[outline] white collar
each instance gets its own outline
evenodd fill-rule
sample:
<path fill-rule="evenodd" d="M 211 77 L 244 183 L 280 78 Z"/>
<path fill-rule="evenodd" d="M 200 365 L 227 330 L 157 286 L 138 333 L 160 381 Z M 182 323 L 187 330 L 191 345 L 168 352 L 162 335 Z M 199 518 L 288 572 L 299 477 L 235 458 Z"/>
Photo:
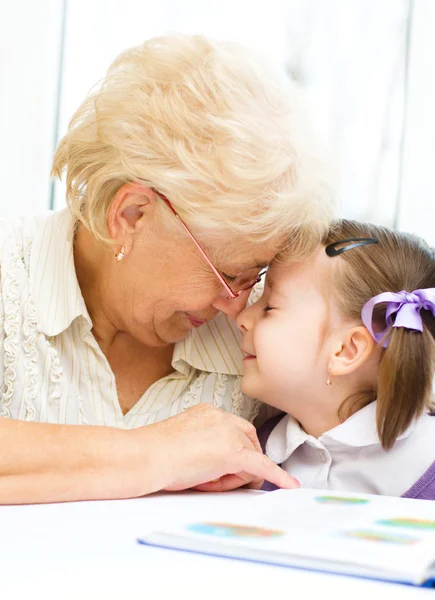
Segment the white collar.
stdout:
<path fill-rule="evenodd" d="M 30 262 L 30 279 L 32 283 L 38 323 L 38 330 L 48 336 L 55 336 L 66 330 L 77 317 L 82 316 L 86 319 L 89 329 L 93 326 L 76 277 L 73 254 L 74 220 L 68 208 L 61 211 L 50 214 L 43 226 L 39 227 L 33 239 Z M 59 310 L 50 310 L 50 306 L 56 306 Z M 52 302 L 53 298 L 57 301 Z"/>
<path fill-rule="evenodd" d="M 241 335 L 235 323 L 221 312 L 214 320 L 203 325 L 199 328 L 190 330 L 185 339 L 175 345 L 172 365 L 179 371 L 186 373 L 186 367 L 190 366 L 202 371 L 238 376 L 243 374 L 243 356 L 240 346 Z"/>
<path fill-rule="evenodd" d="M 325 446 L 348 446 L 360 448 L 375 445 L 381 446 L 376 427 L 376 401 L 369 404 L 355 413 L 344 422 L 324 433 L 317 439 L 307 434 L 293 417 L 287 415 L 279 422 L 270 435 L 266 445 L 266 453 L 276 464 L 281 464 L 290 457 L 293 452 L 301 445 L 307 441 L 317 446 L 319 441 Z M 414 421 L 406 431 L 396 439 L 400 440 L 408 437 L 415 427 L 418 421 Z"/>

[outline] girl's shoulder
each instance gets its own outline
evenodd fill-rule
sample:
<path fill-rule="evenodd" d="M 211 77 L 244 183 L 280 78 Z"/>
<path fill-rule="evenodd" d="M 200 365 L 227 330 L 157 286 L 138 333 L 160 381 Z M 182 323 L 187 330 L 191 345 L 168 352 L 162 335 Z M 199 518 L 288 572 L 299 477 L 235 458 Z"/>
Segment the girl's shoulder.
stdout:
<path fill-rule="evenodd" d="M 409 436 L 403 441 L 407 459 L 415 466 L 420 465 L 420 471 L 413 484 L 403 495 L 403 497 L 420 499 L 435 500 L 435 412 L 425 414 L 416 421 Z"/>
<path fill-rule="evenodd" d="M 430 412 L 426 413 L 416 421 L 414 428 L 412 430 L 412 437 L 417 438 L 421 446 L 424 450 L 425 447 L 430 451 L 434 453 L 434 461 L 435 459 L 435 410 Z"/>
<path fill-rule="evenodd" d="M 413 433 L 413 437 L 418 440 L 417 451 L 423 452 L 427 453 L 431 461 L 429 466 L 419 478 L 402 497 L 408 498 L 430 500 L 435 501 L 435 413 L 433 412 L 423 416 L 419 421 Z"/>
<path fill-rule="evenodd" d="M 270 435 L 277 425 L 287 414 L 280 412 L 279 414 L 274 416 L 266 421 L 262 426 L 260 426 L 257 432 L 258 439 L 260 443 L 262 449 L 264 454 L 266 451 L 266 446 L 268 439 Z"/>

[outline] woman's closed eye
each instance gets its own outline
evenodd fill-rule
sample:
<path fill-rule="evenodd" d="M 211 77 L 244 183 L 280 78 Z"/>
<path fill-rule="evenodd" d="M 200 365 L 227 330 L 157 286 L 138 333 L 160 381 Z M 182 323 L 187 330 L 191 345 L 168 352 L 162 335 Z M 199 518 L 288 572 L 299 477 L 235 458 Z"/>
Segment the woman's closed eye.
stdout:
<path fill-rule="evenodd" d="M 271 306 L 267 305 L 263 308 L 264 313 L 265 312 L 268 312 L 274 309 Z"/>
<path fill-rule="evenodd" d="M 242 284 L 245 283 L 249 283 L 253 282 L 258 283 L 266 273 L 268 269 L 266 269 L 262 271 L 257 271 L 254 275 L 250 276 L 247 275 L 243 276 L 243 274 L 234 276 L 223 273 L 222 274 L 223 277 L 229 281 L 230 281 L 234 282 L 236 279 L 240 279 Z"/>
<path fill-rule="evenodd" d="M 223 273 L 222 274 L 223 278 L 230 282 L 234 282 L 239 277 L 237 276 L 233 276 Z"/>

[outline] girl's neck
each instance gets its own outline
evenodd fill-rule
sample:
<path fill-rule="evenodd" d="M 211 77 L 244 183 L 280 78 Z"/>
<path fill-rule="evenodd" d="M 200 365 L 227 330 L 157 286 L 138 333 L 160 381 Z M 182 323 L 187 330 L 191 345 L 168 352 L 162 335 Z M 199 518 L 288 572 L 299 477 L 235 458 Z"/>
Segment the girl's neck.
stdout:
<path fill-rule="evenodd" d="M 300 418 L 294 417 L 299 423 L 302 429 L 309 435 L 318 438 L 324 433 L 332 429 L 341 423 L 337 412 L 334 414 L 326 414 L 318 415 L 314 418 L 303 415 Z"/>
<path fill-rule="evenodd" d="M 331 385 L 317 391 L 312 390 L 302 396 L 296 393 L 293 398 L 287 398 L 286 411 L 299 422 L 303 430 L 309 435 L 318 438 L 324 433 L 336 427 L 369 402 L 374 399 L 373 392 L 368 401 L 368 395 L 360 393 L 362 389 L 370 389 L 374 386 L 361 382 L 359 377 L 356 382 L 354 377 L 335 378 Z"/>

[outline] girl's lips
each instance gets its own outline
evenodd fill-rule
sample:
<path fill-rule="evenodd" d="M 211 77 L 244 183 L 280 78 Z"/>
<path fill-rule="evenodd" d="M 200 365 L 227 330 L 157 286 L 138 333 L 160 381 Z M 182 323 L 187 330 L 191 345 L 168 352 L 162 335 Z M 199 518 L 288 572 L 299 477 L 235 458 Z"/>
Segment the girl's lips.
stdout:
<path fill-rule="evenodd" d="M 242 351 L 244 355 L 245 355 L 243 359 L 244 361 L 247 360 L 255 359 L 257 357 L 254 355 L 250 354 L 247 352 L 243 350 Z"/>
<path fill-rule="evenodd" d="M 199 319 L 188 313 L 186 313 L 192 325 L 197 328 L 204 324 L 207 321 Z"/>

